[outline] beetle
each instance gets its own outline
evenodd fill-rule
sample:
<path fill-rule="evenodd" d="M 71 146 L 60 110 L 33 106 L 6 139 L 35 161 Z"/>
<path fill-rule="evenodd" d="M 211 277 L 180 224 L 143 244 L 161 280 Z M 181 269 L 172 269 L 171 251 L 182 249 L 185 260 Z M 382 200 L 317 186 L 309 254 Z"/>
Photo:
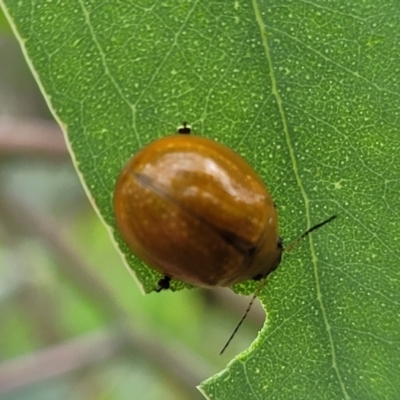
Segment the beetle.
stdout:
<path fill-rule="evenodd" d="M 114 198 L 114 207 L 117 226 L 123 238 L 133 253 L 164 276 L 159 282 L 159 290 L 168 288 L 172 278 L 198 287 L 230 286 L 249 279 L 260 280 L 277 268 L 281 260 L 283 248 L 278 232 L 278 218 L 276 208 L 265 184 L 251 166 L 237 153 L 216 141 L 191 134 L 190 126 L 184 124 L 177 134 L 166 136 L 149 144 L 132 157 L 123 169 L 116 183 Z"/>

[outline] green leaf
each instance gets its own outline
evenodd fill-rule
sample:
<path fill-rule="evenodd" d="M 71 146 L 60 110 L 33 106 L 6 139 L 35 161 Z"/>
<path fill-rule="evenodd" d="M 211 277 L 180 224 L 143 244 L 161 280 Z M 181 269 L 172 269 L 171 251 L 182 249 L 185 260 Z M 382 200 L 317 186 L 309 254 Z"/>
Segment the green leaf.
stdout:
<path fill-rule="evenodd" d="M 237 1 L 209 2 L 173 0 L 163 2 L 105 1 L 29 1 L 1 0 L 35 74 L 54 114 L 66 133 L 79 173 L 102 218 L 112 231 L 115 227 L 112 209 L 113 187 L 119 171 L 131 155 L 154 138 L 173 132 L 182 121 L 189 121 L 197 133 L 220 140 L 236 150 L 252 163 L 268 185 L 278 206 L 282 236 L 290 240 L 310 226 L 336 213 L 340 218 L 315 233 L 285 257 L 260 297 L 267 310 L 267 324 L 250 350 L 238 356 L 223 373 L 202 384 L 201 389 L 210 399 L 351 399 L 400 399 L 400 270 L 399 265 L 400 123 L 399 119 L 400 101 L 400 14 L 397 4 L 381 0 L 345 3 L 325 0 L 315 3 L 300 1 Z M 146 291 L 151 291 L 158 276 L 130 255 L 118 234 L 114 232 L 116 240 Z M 238 290 L 248 291 L 255 286 L 249 283 Z"/>

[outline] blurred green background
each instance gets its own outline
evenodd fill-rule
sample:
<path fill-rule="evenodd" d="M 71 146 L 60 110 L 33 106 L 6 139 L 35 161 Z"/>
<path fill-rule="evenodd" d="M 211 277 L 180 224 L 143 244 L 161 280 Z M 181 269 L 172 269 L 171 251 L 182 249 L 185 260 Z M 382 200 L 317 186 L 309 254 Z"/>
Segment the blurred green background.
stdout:
<path fill-rule="evenodd" d="M 118 399 L 164 400 L 203 399 L 195 386 L 208 377 L 224 368 L 229 360 L 250 345 L 263 323 L 264 313 L 259 303 L 255 304 L 247 320 L 223 356 L 218 354 L 250 300 L 236 295 L 229 290 L 187 290 L 175 293 L 166 292 L 144 296 L 123 264 L 104 227 L 90 205 L 71 162 L 62 133 L 53 120 L 4 17 L 0 15 L 0 396 L 1 400 Z"/>

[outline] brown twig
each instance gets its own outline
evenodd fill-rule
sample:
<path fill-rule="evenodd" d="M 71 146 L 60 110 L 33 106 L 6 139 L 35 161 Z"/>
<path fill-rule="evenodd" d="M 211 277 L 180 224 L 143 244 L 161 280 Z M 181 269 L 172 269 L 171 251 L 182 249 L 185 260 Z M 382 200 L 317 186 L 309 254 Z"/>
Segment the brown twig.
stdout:
<path fill-rule="evenodd" d="M 0 156 L 25 156 L 60 160 L 69 158 L 68 151 L 61 130 L 56 123 L 45 120 L 35 119 L 27 120 L 23 120 L 7 117 L 0 117 Z"/>
<path fill-rule="evenodd" d="M 114 332 L 98 331 L 61 344 L 54 345 L 27 355 L 0 364 L 0 394 L 2 394 L 38 382 L 64 374 L 75 371 L 87 366 L 108 358 L 120 351 L 124 343 L 122 337 Z"/>

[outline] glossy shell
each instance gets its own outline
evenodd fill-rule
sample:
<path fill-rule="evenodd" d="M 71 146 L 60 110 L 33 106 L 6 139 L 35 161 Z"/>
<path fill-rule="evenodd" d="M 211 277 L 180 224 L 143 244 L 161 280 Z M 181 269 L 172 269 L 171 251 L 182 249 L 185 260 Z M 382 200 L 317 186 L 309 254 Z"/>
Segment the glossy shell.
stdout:
<path fill-rule="evenodd" d="M 122 236 L 133 253 L 154 269 L 171 278 L 201 287 L 228 286 L 250 279 L 259 279 L 267 275 L 278 266 L 281 259 L 282 249 L 278 235 L 277 213 L 272 200 L 262 180 L 244 159 L 228 148 L 214 141 L 197 136 L 176 134 L 157 140 L 145 147 L 130 160 L 121 173 L 116 184 L 114 203 L 116 222 Z"/>

